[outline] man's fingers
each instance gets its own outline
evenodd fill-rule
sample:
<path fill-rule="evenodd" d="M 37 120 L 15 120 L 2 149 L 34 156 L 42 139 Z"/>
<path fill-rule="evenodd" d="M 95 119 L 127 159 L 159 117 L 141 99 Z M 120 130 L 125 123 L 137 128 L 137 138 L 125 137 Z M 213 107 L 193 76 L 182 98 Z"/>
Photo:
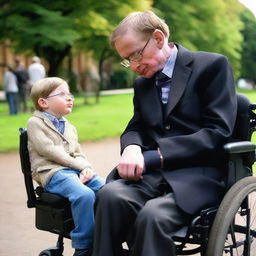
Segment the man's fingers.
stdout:
<path fill-rule="evenodd" d="M 143 172 L 143 167 L 139 166 L 136 166 L 135 172 L 135 176 L 136 180 L 139 180 L 143 178 L 142 174 Z"/>
<path fill-rule="evenodd" d="M 143 178 L 142 174 L 143 170 L 143 167 L 135 165 L 136 164 L 119 164 L 117 168 L 119 175 L 121 178 L 129 180 L 133 180 L 137 181 Z"/>

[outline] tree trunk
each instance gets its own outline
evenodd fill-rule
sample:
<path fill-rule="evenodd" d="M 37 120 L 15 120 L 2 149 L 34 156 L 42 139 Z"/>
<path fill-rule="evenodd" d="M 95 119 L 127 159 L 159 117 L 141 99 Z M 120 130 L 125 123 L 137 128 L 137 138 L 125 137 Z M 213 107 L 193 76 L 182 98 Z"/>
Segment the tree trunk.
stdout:
<path fill-rule="evenodd" d="M 59 75 L 59 70 L 63 60 L 69 53 L 71 50 L 71 46 L 69 45 L 64 48 L 65 49 L 60 49 L 58 50 L 51 47 L 47 47 L 38 49 L 36 49 L 36 53 L 40 56 L 44 57 L 48 62 L 49 64 L 48 76 L 50 77 Z"/>
<path fill-rule="evenodd" d="M 96 103 L 99 103 L 100 92 L 103 88 L 103 65 L 105 60 L 109 57 L 110 57 L 110 52 L 108 48 L 106 46 L 103 50 L 99 60 L 98 70 L 100 79 L 98 89 L 97 87 L 96 94 Z"/>

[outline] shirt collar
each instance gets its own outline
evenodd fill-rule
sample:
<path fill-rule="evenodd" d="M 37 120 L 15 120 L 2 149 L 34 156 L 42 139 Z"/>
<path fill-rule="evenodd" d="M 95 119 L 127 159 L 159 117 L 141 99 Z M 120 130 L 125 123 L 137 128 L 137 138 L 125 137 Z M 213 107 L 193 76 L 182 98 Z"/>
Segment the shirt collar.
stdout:
<path fill-rule="evenodd" d="M 171 54 L 166 63 L 162 71 L 162 73 L 163 73 L 170 78 L 171 78 L 173 73 L 174 67 L 176 61 L 178 50 L 175 44 L 174 44 L 172 48 Z"/>
<path fill-rule="evenodd" d="M 53 115 L 47 112 L 43 112 L 43 114 L 44 114 L 53 122 L 57 120 L 58 122 L 62 121 L 65 122 L 65 119 L 62 117 L 59 119 Z"/>

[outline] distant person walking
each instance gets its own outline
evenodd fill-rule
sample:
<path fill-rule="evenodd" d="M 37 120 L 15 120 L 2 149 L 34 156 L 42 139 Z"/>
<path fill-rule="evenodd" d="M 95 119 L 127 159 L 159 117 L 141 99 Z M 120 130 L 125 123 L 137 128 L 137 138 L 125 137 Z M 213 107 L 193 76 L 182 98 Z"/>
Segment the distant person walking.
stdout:
<path fill-rule="evenodd" d="M 15 69 L 14 71 L 17 78 L 18 86 L 18 103 L 19 111 L 27 112 L 27 103 L 28 87 L 28 83 L 29 77 L 28 72 L 21 61 L 19 60 L 21 59 L 16 58 L 15 61 Z"/>
<path fill-rule="evenodd" d="M 7 101 L 9 106 L 9 114 L 12 115 L 16 115 L 18 112 L 17 107 L 17 103 L 18 87 L 16 75 L 12 72 L 12 69 L 8 66 L 7 65 L 7 70 L 4 75 L 4 88 L 6 96 Z"/>
<path fill-rule="evenodd" d="M 30 86 L 32 86 L 38 81 L 44 78 L 45 78 L 46 74 L 45 68 L 41 63 L 41 61 L 39 57 L 38 56 L 34 56 L 32 59 L 32 64 L 29 65 L 28 70 Z"/>

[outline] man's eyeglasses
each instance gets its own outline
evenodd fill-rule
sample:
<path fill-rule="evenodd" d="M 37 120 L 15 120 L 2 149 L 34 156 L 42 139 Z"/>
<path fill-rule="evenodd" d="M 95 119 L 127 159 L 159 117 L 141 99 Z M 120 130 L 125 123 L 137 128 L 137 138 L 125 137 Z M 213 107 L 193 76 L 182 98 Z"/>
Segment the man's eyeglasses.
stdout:
<path fill-rule="evenodd" d="M 46 98 L 50 98 L 53 97 L 58 96 L 64 99 L 70 99 L 71 97 L 72 101 L 74 99 L 74 95 L 70 94 L 67 94 L 63 92 L 60 92 L 60 93 L 52 95 L 47 96 Z"/>
<path fill-rule="evenodd" d="M 125 67 L 127 68 L 130 67 L 130 63 L 133 62 L 137 62 L 141 61 L 143 57 L 143 53 L 151 38 L 149 38 L 142 50 L 138 51 L 133 54 L 128 58 L 122 60 L 120 64 Z"/>

